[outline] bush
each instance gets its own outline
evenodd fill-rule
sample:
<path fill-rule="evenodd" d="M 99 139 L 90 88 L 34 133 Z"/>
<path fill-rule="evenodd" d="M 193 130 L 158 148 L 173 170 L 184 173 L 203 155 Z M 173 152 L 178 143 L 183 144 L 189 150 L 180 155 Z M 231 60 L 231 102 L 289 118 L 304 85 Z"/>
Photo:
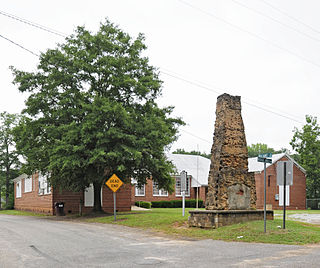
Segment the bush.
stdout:
<path fill-rule="evenodd" d="M 140 201 L 136 201 L 135 204 L 136 206 L 148 209 L 152 208 L 151 207 L 151 202 Z"/>
<path fill-rule="evenodd" d="M 154 208 L 181 208 L 182 206 L 182 200 L 172 200 L 168 201 L 167 200 L 163 201 L 153 201 L 151 202 L 151 206 Z M 185 207 L 188 208 L 195 208 L 196 206 L 196 200 L 194 199 L 186 199 L 185 202 Z M 203 207 L 203 200 L 200 200 L 199 198 L 198 203 L 199 208 Z"/>

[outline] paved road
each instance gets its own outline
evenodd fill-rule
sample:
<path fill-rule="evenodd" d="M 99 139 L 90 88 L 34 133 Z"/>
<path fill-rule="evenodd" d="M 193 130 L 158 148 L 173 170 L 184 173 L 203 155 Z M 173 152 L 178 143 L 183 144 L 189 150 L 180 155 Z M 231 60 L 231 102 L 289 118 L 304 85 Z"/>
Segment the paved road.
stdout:
<path fill-rule="evenodd" d="M 160 236 L 140 230 L 119 226 L 103 224 L 92 224 L 17 216 L 0 215 L 0 267 L 105 267 L 220 267 L 320 267 L 320 245 L 314 246 L 297 246 L 262 244 L 234 243 L 210 240 L 189 241 L 182 239 L 178 240 Z"/>

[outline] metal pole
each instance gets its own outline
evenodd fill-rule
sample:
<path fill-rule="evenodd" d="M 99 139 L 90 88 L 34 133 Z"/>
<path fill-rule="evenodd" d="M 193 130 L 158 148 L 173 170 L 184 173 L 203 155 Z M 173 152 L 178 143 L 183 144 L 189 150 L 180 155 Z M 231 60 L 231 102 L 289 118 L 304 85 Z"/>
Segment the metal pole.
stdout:
<path fill-rule="evenodd" d="M 199 191 L 198 176 L 198 172 L 199 166 L 198 168 L 199 164 L 199 156 L 195 156 L 197 157 L 197 185 L 196 200 L 196 209 L 198 209 L 198 201 Z M 197 144 L 197 150 L 199 153 L 199 147 Z"/>
<path fill-rule="evenodd" d="M 183 202 L 182 203 L 183 209 L 182 216 L 185 216 L 185 191 L 182 192 L 183 198 Z"/>
<path fill-rule="evenodd" d="M 116 192 L 113 193 L 114 208 L 114 221 L 116 221 Z"/>
<path fill-rule="evenodd" d="M 264 160 L 264 231 L 266 234 L 266 163 Z"/>
<path fill-rule="evenodd" d="M 285 225 L 286 209 L 286 172 L 287 174 L 286 169 L 286 162 L 284 162 L 284 182 L 283 197 L 284 198 L 283 203 L 283 229 L 285 229 Z"/>

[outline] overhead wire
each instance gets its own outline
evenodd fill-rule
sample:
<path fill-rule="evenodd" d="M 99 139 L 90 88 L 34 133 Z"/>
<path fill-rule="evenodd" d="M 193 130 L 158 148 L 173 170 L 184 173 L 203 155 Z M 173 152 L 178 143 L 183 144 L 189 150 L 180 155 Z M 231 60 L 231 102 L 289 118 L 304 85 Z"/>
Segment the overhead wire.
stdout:
<path fill-rule="evenodd" d="M 301 60 L 310 64 L 320 69 L 320 64 L 302 56 L 297 53 L 279 45 L 257 34 L 243 28 L 233 23 L 229 22 L 229 21 L 214 14 L 198 7 L 187 2 L 183 0 L 176 0 L 183 4 L 202 13 L 219 21 L 229 26 L 247 34 L 268 44 L 278 49 L 286 52 Z"/>
<path fill-rule="evenodd" d="M 320 39 L 316 38 L 297 29 L 274 18 L 273 17 L 266 14 L 251 7 L 239 1 L 235 0 L 230 0 L 234 3 L 260 15 L 260 16 L 264 17 L 281 25 L 306 37 L 317 42 L 320 42 Z"/>
<path fill-rule="evenodd" d="M 320 34 L 320 31 L 312 26 L 311 26 L 308 24 L 284 11 L 277 7 L 271 4 L 267 1 L 263 0 L 259 0 L 262 2 L 266 5 L 280 13 L 285 16 L 302 25 L 315 32 L 316 33 Z"/>
<path fill-rule="evenodd" d="M 27 20 L 19 17 L 0 10 L 0 15 L 2 15 L 18 21 L 26 24 L 30 26 L 35 27 L 44 31 L 46 31 L 52 34 L 54 34 L 61 37 L 67 37 L 67 34 L 65 34 L 50 28 L 33 22 Z"/>
<path fill-rule="evenodd" d="M 180 77 L 176 75 L 172 74 L 165 69 L 165 71 L 162 71 L 160 72 L 166 75 L 182 81 L 198 87 L 214 93 L 219 95 L 225 93 L 222 91 L 218 91 L 214 89 L 215 88 L 209 86 L 205 86 L 193 81 L 189 80 L 185 78 Z M 248 105 L 272 114 L 294 121 L 298 123 L 303 124 L 303 122 L 296 119 L 292 117 L 287 116 L 278 112 L 262 107 L 256 104 L 251 103 L 247 101 L 243 100 L 242 102 Z"/>
<path fill-rule="evenodd" d="M 190 84 L 201 88 L 214 93 L 217 94 L 221 94 L 222 92 L 220 88 L 220 91 L 216 90 L 211 86 L 206 86 L 197 82 L 184 78 L 180 75 L 174 74 L 168 70 L 164 69 L 163 67 L 161 73 L 165 74 L 166 75 Z M 37 24 L 7 13 L 0 11 L 0 14 L 24 23 L 26 23 L 26 24 L 37 28 L 48 32 L 62 37 L 66 37 L 66 35 L 62 34 L 60 34 L 56 31 L 46 27 L 47 26 L 37 25 Z M 243 101 L 246 104 L 262 110 L 282 117 L 299 123 L 304 124 L 303 123 L 291 117 L 289 117 L 280 113 L 267 109 L 258 105 Z M 21 45 L 2 35 L 0 35 L 0 37 L 8 41 L 35 56 L 39 57 L 40 55 L 28 49 Z M 192 133 L 185 130 L 180 130 L 201 140 L 211 144 L 212 143 Z M 177 0 L 184 3 L 187 3 L 181 0 Z"/>
<path fill-rule="evenodd" d="M 34 55 L 35 56 L 39 57 L 40 55 L 30 50 L 19 44 L 4 36 L 0 34 L 0 37 L 19 47 L 24 50 Z"/>

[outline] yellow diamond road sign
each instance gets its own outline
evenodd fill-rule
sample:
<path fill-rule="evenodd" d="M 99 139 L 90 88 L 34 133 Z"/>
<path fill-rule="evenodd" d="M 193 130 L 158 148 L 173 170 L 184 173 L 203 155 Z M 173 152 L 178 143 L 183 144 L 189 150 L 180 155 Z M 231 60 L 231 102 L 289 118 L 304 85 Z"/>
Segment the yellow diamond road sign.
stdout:
<path fill-rule="evenodd" d="M 118 178 L 116 174 L 113 174 L 106 182 L 105 184 L 114 192 L 116 192 L 123 184 L 123 182 Z"/>

